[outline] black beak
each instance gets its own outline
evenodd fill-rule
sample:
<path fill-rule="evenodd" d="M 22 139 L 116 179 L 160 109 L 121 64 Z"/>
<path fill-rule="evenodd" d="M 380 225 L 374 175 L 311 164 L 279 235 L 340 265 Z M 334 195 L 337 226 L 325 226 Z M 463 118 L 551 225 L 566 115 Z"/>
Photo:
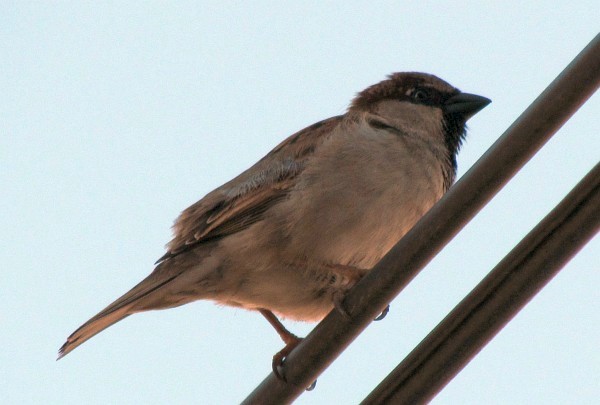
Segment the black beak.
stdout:
<path fill-rule="evenodd" d="M 477 95 L 466 93 L 460 93 L 460 94 L 453 96 L 446 101 L 444 111 L 450 114 L 459 114 L 465 121 L 487 106 L 491 101 L 490 99 Z"/>

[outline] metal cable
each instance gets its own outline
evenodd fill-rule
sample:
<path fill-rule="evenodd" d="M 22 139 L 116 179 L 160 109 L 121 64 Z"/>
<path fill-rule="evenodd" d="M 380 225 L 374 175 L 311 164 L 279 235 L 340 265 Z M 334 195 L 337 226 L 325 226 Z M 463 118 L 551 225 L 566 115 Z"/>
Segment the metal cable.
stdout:
<path fill-rule="evenodd" d="M 382 310 L 418 273 L 485 205 L 575 112 L 596 90 L 600 84 L 600 33 L 591 42 L 520 116 L 478 161 L 381 261 L 349 292 L 344 301 L 344 306 L 351 315 L 351 321 L 334 310 L 327 315 L 287 358 L 283 372 L 289 383 L 283 382 L 271 374 L 244 400 L 242 404 L 274 404 L 289 403 L 299 396 L 318 376 L 371 322 Z"/>

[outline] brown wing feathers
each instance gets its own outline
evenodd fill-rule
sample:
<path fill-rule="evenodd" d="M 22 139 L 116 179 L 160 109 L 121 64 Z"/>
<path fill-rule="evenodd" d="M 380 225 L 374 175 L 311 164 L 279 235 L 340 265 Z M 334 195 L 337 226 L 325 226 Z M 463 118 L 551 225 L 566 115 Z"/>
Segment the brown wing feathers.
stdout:
<path fill-rule="evenodd" d="M 251 168 L 182 212 L 174 226 L 175 237 L 168 245 L 168 252 L 157 261 L 158 263 L 184 252 L 201 243 L 223 237 L 242 230 L 261 219 L 262 215 L 271 207 L 284 199 L 295 183 L 294 178 L 303 170 L 305 161 L 310 158 L 316 147 L 324 141 L 325 137 L 343 118 L 338 116 L 317 123 L 289 137 L 269 153 L 269 166 L 264 165 L 264 158 Z M 278 166 L 273 166 L 273 157 L 280 156 Z"/>

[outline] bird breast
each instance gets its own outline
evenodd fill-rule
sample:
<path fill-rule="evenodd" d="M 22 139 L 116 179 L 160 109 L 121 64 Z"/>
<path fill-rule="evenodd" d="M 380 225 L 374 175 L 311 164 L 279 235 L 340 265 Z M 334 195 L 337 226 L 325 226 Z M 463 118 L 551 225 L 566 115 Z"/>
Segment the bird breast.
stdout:
<path fill-rule="evenodd" d="M 348 130 L 340 126 L 327 142 L 321 146 L 299 179 L 297 187 L 290 200 L 280 206 L 280 214 L 291 218 L 289 231 L 290 245 L 294 251 L 314 260 L 369 269 L 390 249 L 442 195 L 444 191 L 442 169 L 438 156 L 427 140 L 408 134 L 400 134 L 372 127 L 364 121 Z"/>

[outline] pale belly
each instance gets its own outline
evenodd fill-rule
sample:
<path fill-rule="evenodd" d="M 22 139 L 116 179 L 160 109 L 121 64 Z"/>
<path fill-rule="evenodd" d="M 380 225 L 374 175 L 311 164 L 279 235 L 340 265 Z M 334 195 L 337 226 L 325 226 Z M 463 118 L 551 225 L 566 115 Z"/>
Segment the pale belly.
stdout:
<path fill-rule="evenodd" d="M 342 159 L 324 154 L 320 161 L 316 161 L 304 172 L 296 190 L 285 200 L 270 210 L 268 218 L 236 236 L 227 238 L 224 255 L 230 257 L 231 270 L 226 272 L 232 276 L 224 293 L 217 301 L 250 309 L 263 308 L 269 309 L 285 317 L 301 320 L 319 320 L 332 309 L 332 296 L 335 291 L 345 292 L 356 281 L 348 278 L 345 272 L 336 270 L 336 266 L 355 268 L 365 273 L 372 268 L 441 197 L 444 191 L 441 171 L 433 155 L 423 150 L 407 154 L 403 144 L 397 151 L 385 144 L 375 160 L 354 147 Z"/>

